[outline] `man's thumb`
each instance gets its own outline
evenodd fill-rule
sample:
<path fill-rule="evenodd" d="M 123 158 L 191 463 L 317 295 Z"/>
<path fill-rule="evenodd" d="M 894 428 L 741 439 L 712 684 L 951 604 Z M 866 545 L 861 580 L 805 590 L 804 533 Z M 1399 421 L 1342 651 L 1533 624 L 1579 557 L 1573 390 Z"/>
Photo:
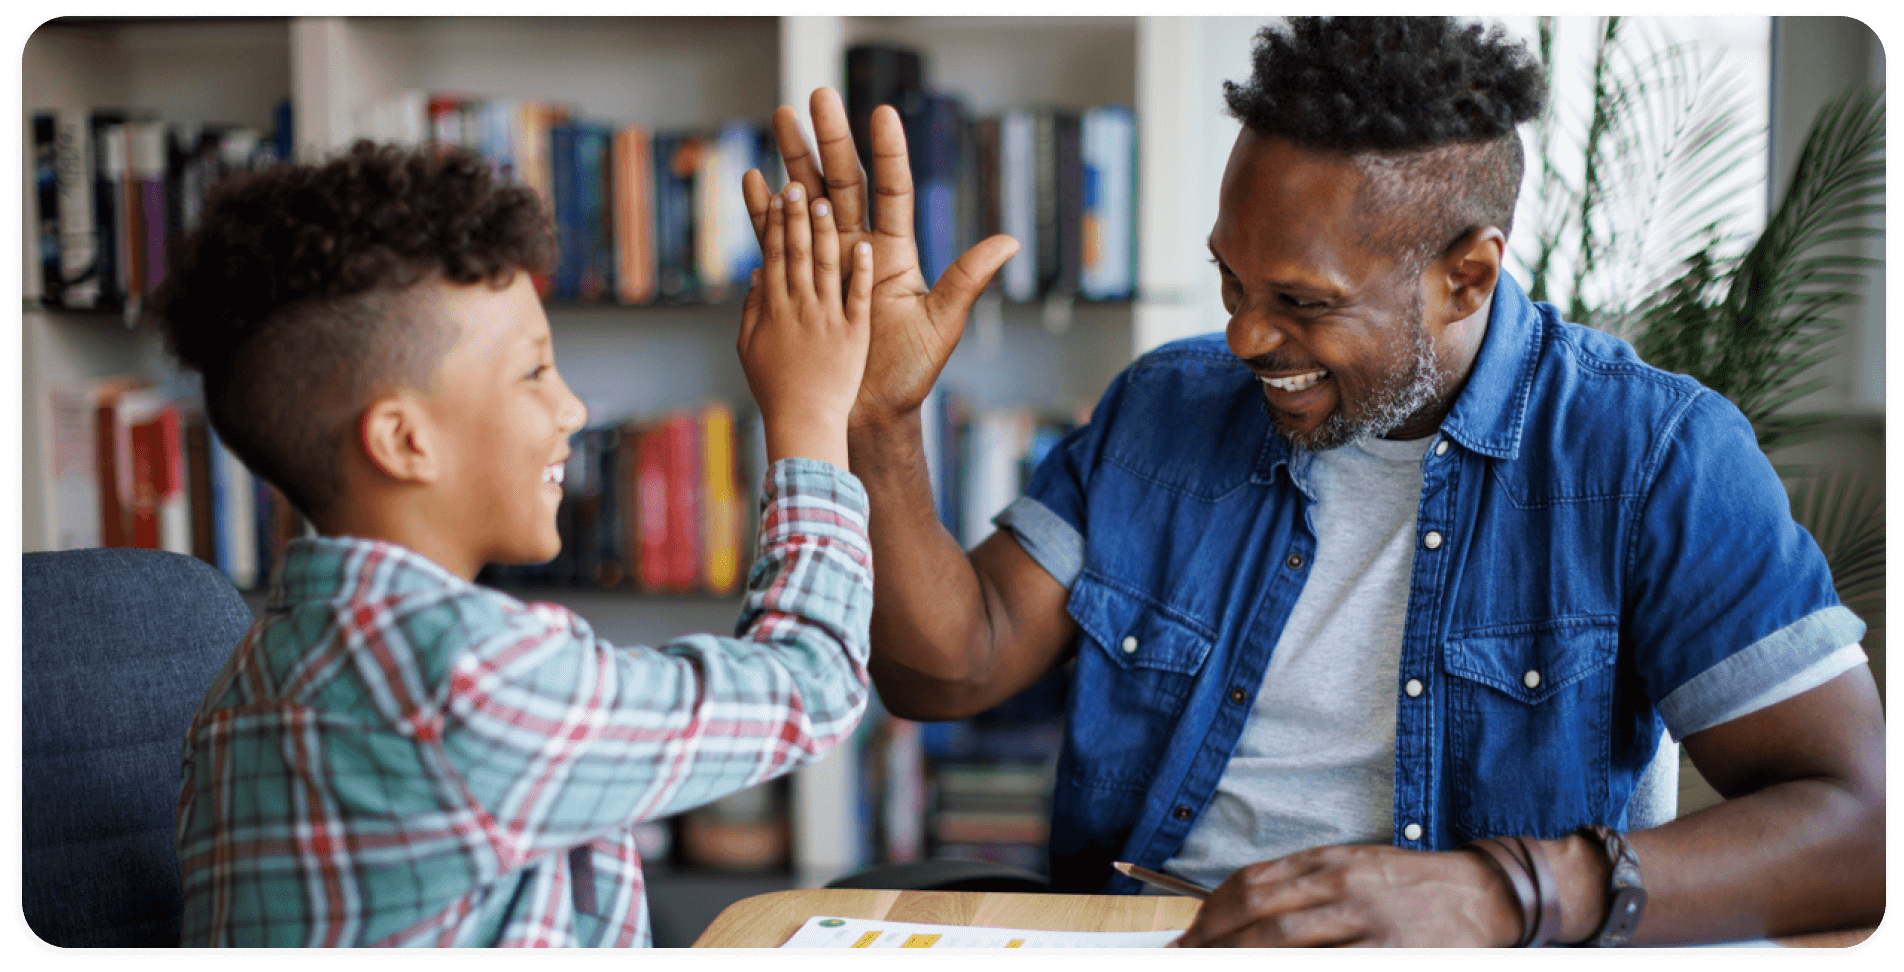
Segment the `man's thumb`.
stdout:
<path fill-rule="evenodd" d="M 955 318 L 962 319 L 996 273 L 1019 250 L 1019 243 L 1008 235 L 995 235 L 974 245 L 945 270 L 926 298 L 928 312 L 935 322 Z"/>

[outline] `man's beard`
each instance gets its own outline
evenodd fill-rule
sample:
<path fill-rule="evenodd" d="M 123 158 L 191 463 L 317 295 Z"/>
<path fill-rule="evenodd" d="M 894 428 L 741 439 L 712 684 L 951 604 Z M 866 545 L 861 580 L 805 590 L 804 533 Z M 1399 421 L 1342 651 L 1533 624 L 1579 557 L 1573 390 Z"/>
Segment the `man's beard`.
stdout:
<path fill-rule="evenodd" d="M 1337 407 L 1315 429 L 1308 432 L 1293 432 L 1278 421 L 1272 422 L 1278 433 L 1295 448 L 1315 452 L 1337 448 L 1359 438 L 1377 438 L 1387 434 L 1437 400 L 1444 376 L 1435 354 L 1434 344 L 1423 326 L 1422 303 L 1418 295 L 1409 309 L 1409 324 L 1414 336 L 1414 355 L 1394 374 L 1387 377 L 1362 404 L 1359 415 L 1353 419 L 1348 416 L 1346 389 L 1338 387 Z"/>

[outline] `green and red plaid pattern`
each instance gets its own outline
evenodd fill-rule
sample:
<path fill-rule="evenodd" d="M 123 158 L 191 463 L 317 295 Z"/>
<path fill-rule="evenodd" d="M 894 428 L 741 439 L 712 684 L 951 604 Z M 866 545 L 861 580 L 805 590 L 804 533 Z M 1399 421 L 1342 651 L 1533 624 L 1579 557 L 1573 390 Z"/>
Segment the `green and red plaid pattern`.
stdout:
<path fill-rule="evenodd" d="M 525 603 L 468 582 L 399 545 L 348 538 L 302 539 L 289 544 L 263 613 L 217 677 L 186 736 L 176 828 L 184 896 L 183 945 L 648 945 L 650 936 L 641 863 L 630 831 L 634 823 L 680 812 L 787 772 L 847 737 L 865 708 L 872 579 L 864 490 L 855 478 L 827 463 L 789 458 L 770 468 L 761 521 L 761 556 L 753 566 L 736 638 L 694 634 L 656 648 L 611 646 L 563 606 Z"/>

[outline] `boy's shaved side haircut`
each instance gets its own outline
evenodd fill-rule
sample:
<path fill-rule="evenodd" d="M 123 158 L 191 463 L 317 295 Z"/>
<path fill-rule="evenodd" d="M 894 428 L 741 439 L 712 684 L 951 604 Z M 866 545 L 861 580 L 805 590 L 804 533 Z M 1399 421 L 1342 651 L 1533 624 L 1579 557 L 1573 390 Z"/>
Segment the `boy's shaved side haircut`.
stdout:
<path fill-rule="evenodd" d="M 1498 26 L 1489 28 L 1444 17 L 1305 17 L 1258 31 L 1252 57 L 1253 73 L 1246 84 L 1224 83 L 1228 111 L 1256 134 L 1284 138 L 1307 150 L 1344 154 L 1366 178 L 1355 202 L 1367 244 L 1416 272 L 1471 230 L 1489 224 L 1510 232 L 1525 158 L 1515 126 L 1537 116 L 1546 98 L 1546 80 L 1540 60 Z"/>
<path fill-rule="evenodd" d="M 400 389 L 429 390 L 458 330 L 413 288 L 425 279 L 506 287 L 516 272 L 546 269 L 555 251 L 548 217 L 532 189 L 502 182 L 483 159 L 465 150 L 406 149 L 361 141 L 323 165 L 281 165 L 228 177 L 212 191 L 199 226 L 169 247 L 166 276 L 147 309 L 182 364 L 203 373 L 207 420 L 229 448 L 313 521 L 324 516 L 343 486 L 340 459 L 363 408 L 377 395 Z"/>

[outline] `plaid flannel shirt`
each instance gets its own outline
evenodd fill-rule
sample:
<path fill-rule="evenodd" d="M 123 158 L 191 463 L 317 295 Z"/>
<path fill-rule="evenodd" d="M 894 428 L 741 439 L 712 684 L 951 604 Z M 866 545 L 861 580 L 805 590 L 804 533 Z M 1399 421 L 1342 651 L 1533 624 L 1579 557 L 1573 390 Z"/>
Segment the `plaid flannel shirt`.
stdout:
<path fill-rule="evenodd" d="M 399 545 L 348 538 L 302 539 L 289 544 L 264 611 L 215 680 L 186 737 L 177 821 L 185 945 L 648 945 L 651 934 L 632 824 L 683 811 L 787 772 L 847 737 L 865 708 L 872 581 L 864 489 L 854 477 L 824 462 L 788 458 L 769 469 L 760 529 L 761 555 L 752 568 L 736 638 L 691 634 L 659 648 L 610 646 L 563 606 L 527 604 L 464 580 Z"/>

